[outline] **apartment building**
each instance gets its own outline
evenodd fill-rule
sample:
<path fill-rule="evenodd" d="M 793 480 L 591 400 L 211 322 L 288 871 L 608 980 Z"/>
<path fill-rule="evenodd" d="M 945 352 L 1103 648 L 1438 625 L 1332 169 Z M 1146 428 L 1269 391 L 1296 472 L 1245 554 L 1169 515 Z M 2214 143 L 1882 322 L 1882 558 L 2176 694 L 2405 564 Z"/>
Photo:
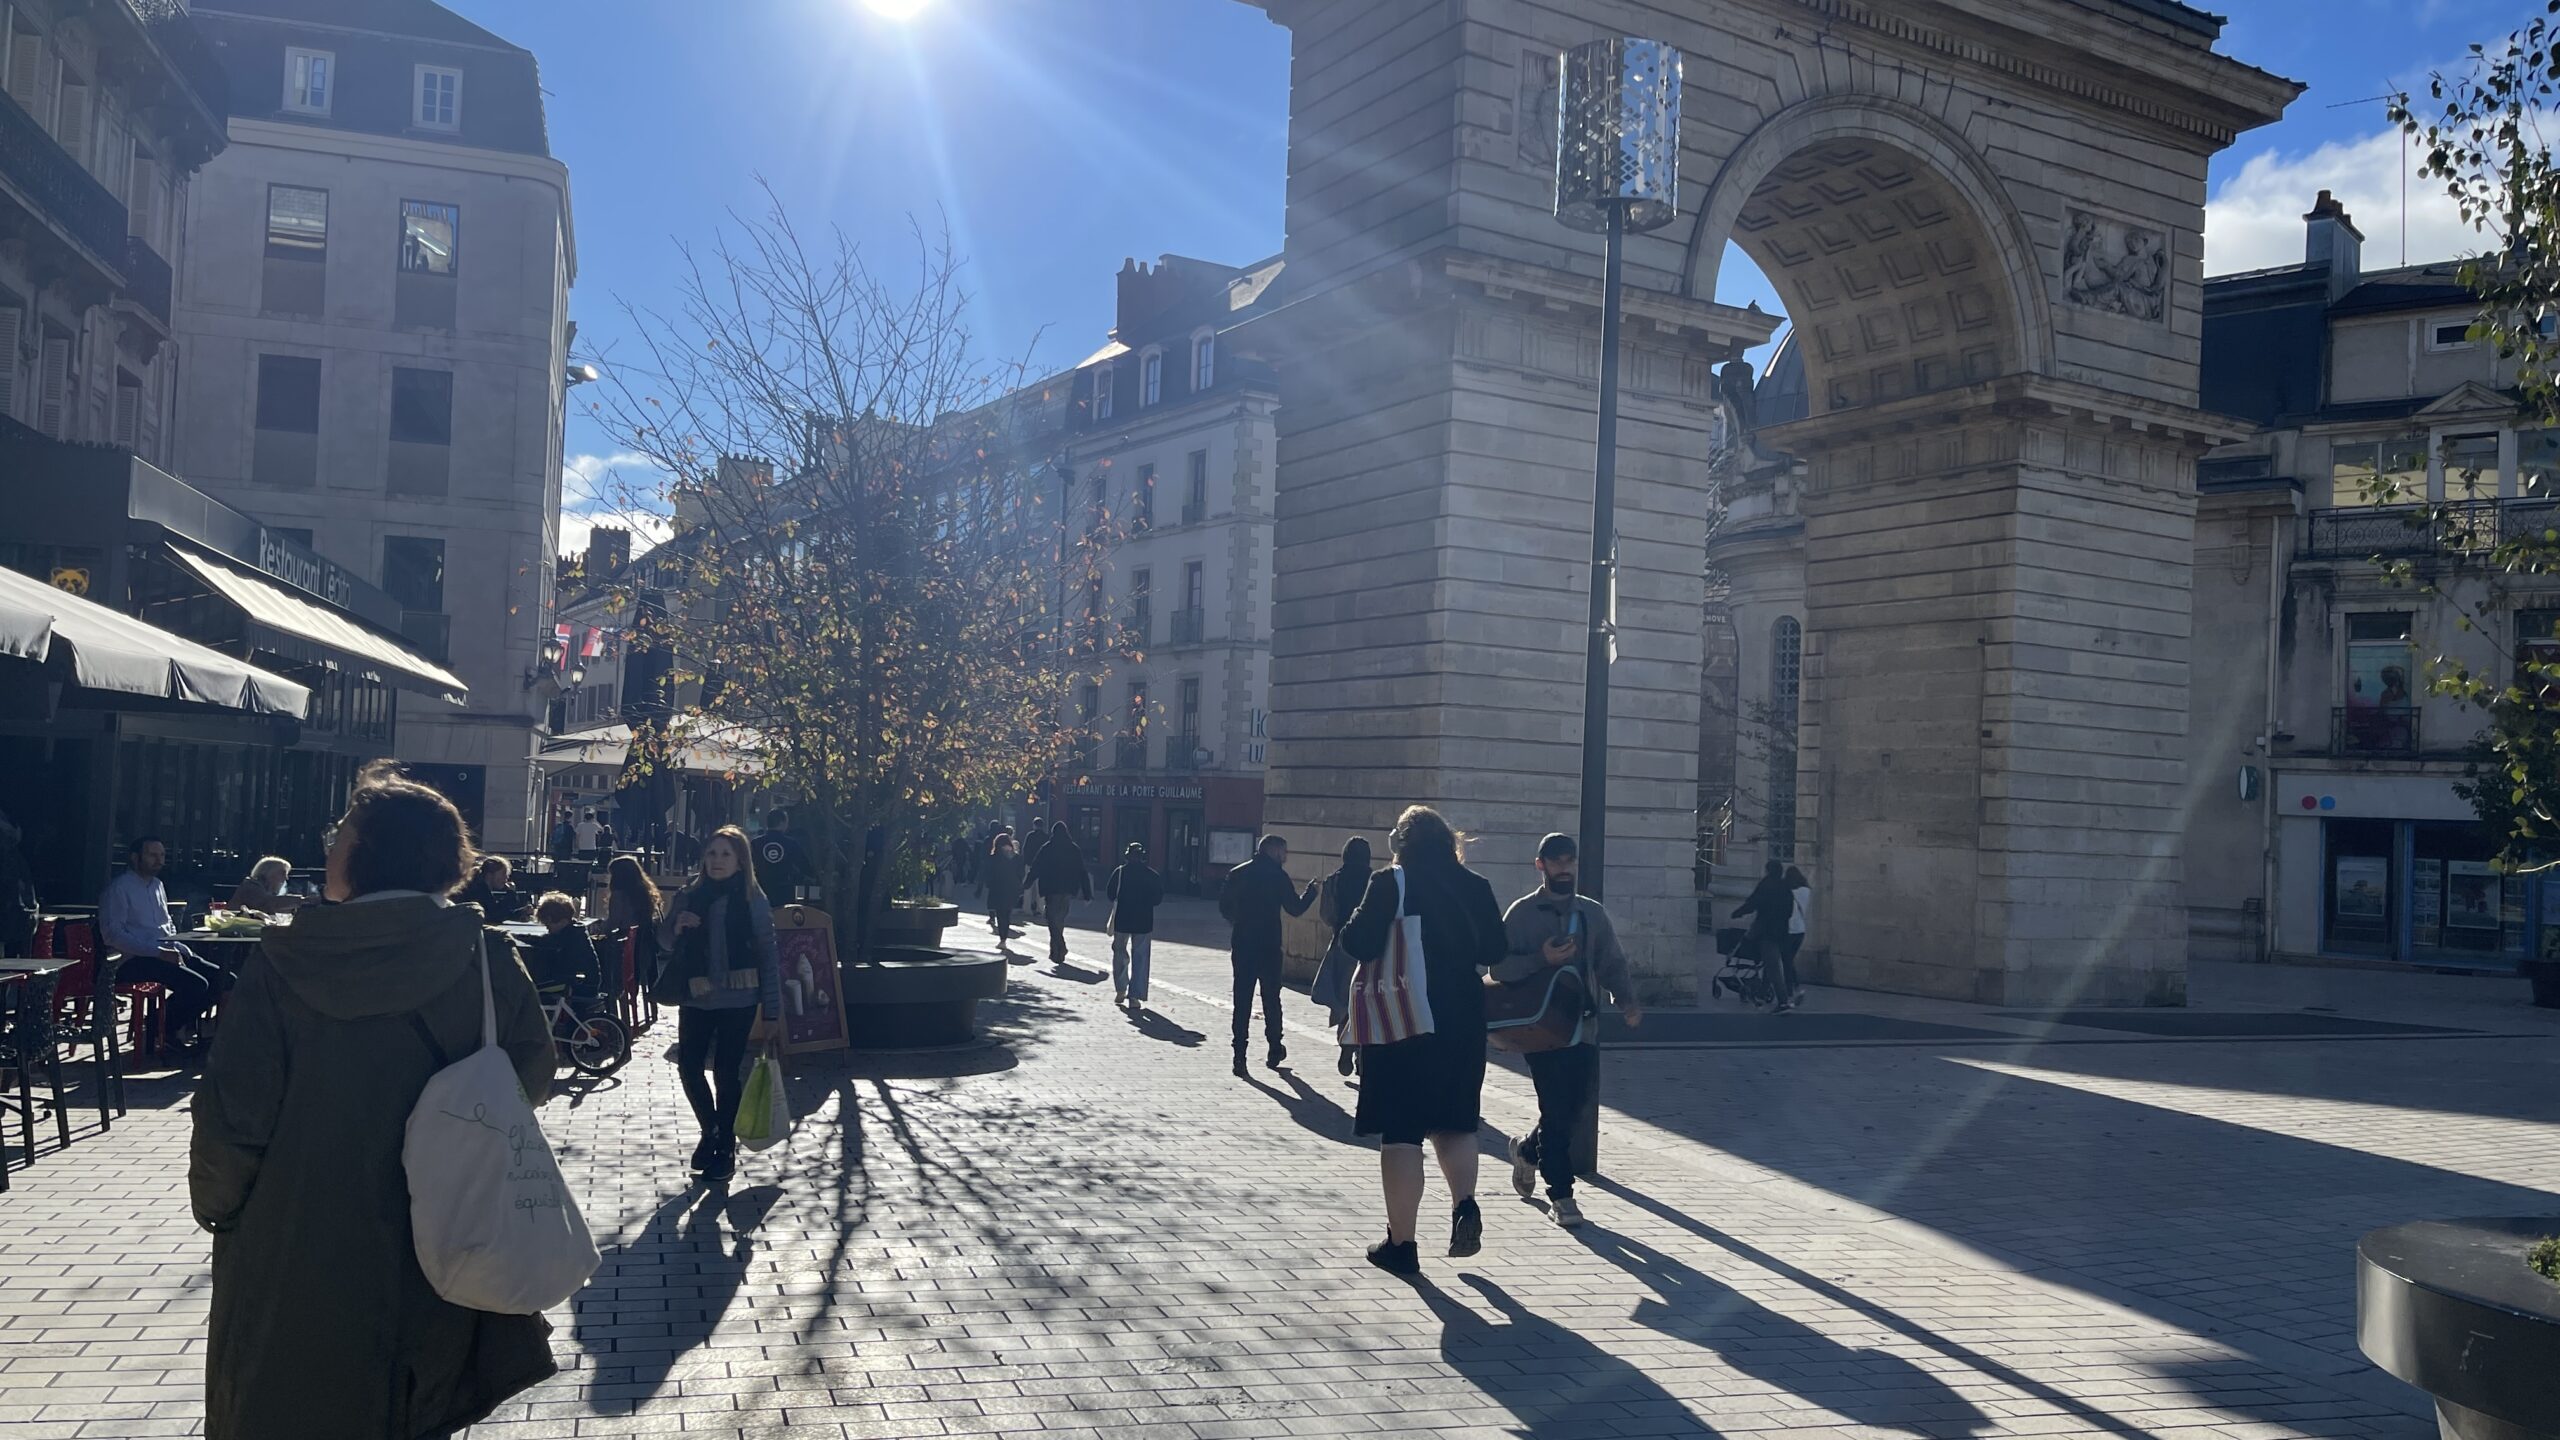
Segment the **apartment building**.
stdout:
<path fill-rule="evenodd" d="M 535 755 L 558 677 L 551 620 L 574 241 L 567 169 L 550 155 L 535 57 L 428 0 L 213 0 L 194 11 L 232 94 L 228 149 L 191 186 L 186 214 L 191 237 L 177 322 L 191 352 L 176 401 L 177 460 L 194 483 L 328 554 L 362 558 L 374 583 L 398 600 L 406 640 L 468 681 L 468 706 L 404 698 L 396 752 L 415 774 L 447 791 L 491 848 L 530 849 L 540 841 Z"/>

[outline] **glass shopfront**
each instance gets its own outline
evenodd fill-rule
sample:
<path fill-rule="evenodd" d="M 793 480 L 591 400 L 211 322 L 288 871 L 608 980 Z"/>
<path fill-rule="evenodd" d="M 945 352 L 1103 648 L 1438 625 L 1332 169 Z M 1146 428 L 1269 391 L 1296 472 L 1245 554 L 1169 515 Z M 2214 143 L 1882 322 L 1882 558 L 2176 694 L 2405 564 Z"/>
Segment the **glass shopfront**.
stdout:
<path fill-rule="evenodd" d="M 2337 818 L 2325 820 L 2324 952 L 2466 968 L 2510 968 L 2536 949 L 2544 906 L 2531 876 L 2501 873 L 2495 862 L 2497 846 L 2485 828 L 2473 823 Z"/>

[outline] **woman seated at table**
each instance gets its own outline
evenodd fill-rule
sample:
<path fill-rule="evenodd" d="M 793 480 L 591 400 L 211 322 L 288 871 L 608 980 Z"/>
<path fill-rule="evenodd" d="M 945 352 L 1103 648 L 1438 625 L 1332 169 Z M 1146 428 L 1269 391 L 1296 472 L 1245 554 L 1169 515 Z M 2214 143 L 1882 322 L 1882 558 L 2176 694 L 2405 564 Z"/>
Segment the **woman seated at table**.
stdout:
<path fill-rule="evenodd" d="M 285 887 L 291 875 L 291 863 L 280 857 L 270 856 L 260 859 L 235 890 L 229 902 L 231 909 L 272 915 L 288 913 L 301 903 L 301 897 L 286 893 Z"/>
<path fill-rule="evenodd" d="M 454 893 L 453 899 L 458 903 L 477 904 L 488 922 L 494 924 L 517 919 L 523 915 L 529 902 L 526 895 L 512 886 L 511 864 L 501 856 L 483 857 L 475 876 Z"/>

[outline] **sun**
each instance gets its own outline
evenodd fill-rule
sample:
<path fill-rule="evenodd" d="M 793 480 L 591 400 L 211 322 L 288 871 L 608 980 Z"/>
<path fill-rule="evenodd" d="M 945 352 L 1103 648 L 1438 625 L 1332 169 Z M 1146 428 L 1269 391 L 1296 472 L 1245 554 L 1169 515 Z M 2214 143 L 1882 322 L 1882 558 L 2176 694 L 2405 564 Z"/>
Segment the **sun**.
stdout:
<path fill-rule="evenodd" d="M 915 18 L 930 6 L 932 0 L 863 0 L 863 4 L 874 13 L 889 20 L 902 22 Z"/>

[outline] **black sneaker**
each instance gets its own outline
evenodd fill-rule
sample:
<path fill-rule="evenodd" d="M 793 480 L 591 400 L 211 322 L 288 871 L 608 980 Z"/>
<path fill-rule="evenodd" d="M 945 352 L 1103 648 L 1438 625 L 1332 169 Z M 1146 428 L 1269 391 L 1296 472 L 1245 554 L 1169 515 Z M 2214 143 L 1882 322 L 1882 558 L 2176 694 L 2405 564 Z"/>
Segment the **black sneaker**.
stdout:
<path fill-rule="evenodd" d="M 1265 1067 L 1275 1070 L 1281 1069 L 1286 1056 L 1285 1045 L 1275 1040 L 1270 1045 Z"/>
<path fill-rule="evenodd" d="M 1417 1276 L 1420 1272 L 1417 1241 L 1409 1241 L 1399 1244 L 1390 1240 L 1372 1247 L 1366 1252 L 1369 1263 L 1388 1273 L 1405 1277 Z"/>
<path fill-rule="evenodd" d="M 1354 1073 L 1357 1063 L 1357 1051 L 1353 1047 L 1345 1046 L 1340 1049 L 1337 1065 L 1338 1073 L 1347 1077 Z"/>
<path fill-rule="evenodd" d="M 706 1133 L 694 1147 L 688 1163 L 688 1168 L 691 1173 L 698 1175 L 704 1173 L 709 1166 L 716 1149 L 716 1139 L 710 1134 Z"/>
<path fill-rule="evenodd" d="M 1241 1079 L 1249 1077 L 1248 1055 L 1246 1051 L 1240 1048 L 1235 1051 L 1233 1062 L 1233 1074 Z"/>
<path fill-rule="evenodd" d="M 724 1183 L 734 1177 L 736 1165 L 736 1145 L 734 1140 L 724 1137 L 716 1145 L 702 1173 L 702 1179 L 707 1183 Z"/>
<path fill-rule="evenodd" d="M 1483 1222 L 1480 1206 L 1473 1196 L 1459 1203 L 1454 1209 L 1452 1235 L 1448 1255 L 1453 1258 L 1466 1258 L 1480 1253 L 1483 1247 Z"/>

